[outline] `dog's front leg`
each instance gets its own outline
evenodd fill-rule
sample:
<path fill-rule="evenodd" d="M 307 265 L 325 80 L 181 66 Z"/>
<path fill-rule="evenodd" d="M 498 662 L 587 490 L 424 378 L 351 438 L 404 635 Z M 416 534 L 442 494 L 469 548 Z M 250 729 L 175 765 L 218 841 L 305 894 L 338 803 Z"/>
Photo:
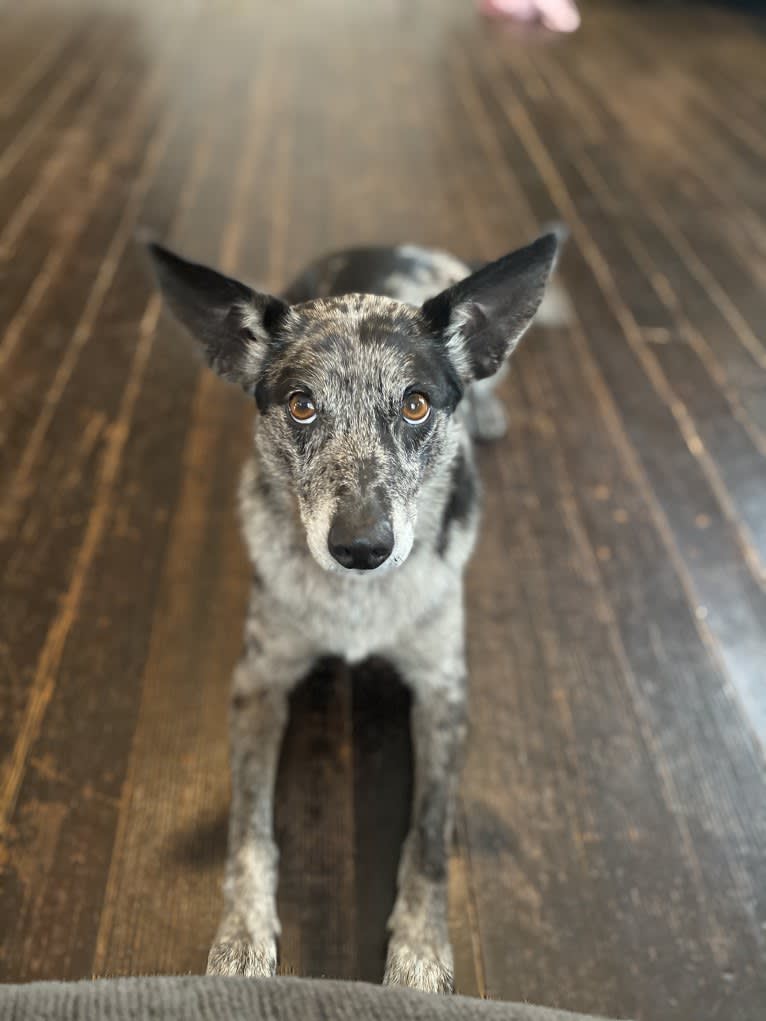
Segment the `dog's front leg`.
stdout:
<path fill-rule="evenodd" d="M 412 727 L 415 764 L 415 778 L 412 823 L 400 860 L 397 899 L 389 922 L 390 936 L 384 982 L 391 984 L 404 985 L 425 991 L 446 993 L 453 991 L 453 961 L 448 932 L 447 869 L 454 824 L 456 794 L 467 726 L 466 697 L 466 677 L 462 631 L 462 613 L 454 609 L 443 617 L 450 626 L 434 628 L 396 656 L 396 664 L 413 692 Z"/>
<path fill-rule="evenodd" d="M 230 718 L 232 797 L 222 919 L 208 957 L 207 974 L 259 976 L 272 976 L 276 971 L 279 923 L 276 911 L 276 896 L 278 853 L 273 834 L 273 800 L 279 754 L 288 716 L 288 694 L 310 667 L 312 657 L 266 648 L 250 633 L 245 653 L 234 673 Z"/>

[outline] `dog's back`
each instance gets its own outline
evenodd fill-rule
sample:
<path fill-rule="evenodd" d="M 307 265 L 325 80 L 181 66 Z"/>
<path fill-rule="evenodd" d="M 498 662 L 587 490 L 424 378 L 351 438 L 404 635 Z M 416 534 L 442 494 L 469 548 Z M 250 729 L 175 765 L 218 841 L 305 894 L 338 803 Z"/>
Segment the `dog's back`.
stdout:
<path fill-rule="evenodd" d="M 480 268 L 484 261 L 463 261 L 442 250 L 409 244 L 394 246 L 358 246 L 326 254 L 309 264 L 289 285 L 282 297 L 291 304 L 351 293 L 363 293 L 381 295 L 416 306 Z M 554 278 L 548 287 L 535 319 L 541 324 L 556 325 L 569 320 L 569 308 L 565 293 Z M 560 224 L 551 227 L 562 244 L 568 234 Z"/>
<path fill-rule="evenodd" d="M 290 304 L 350 293 L 366 293 L 390 297 L 398 301 L 417 306 L 447 287 L 466 277 L 471 271 L 471 266 L 445 252 L 413 245 L 357 247 L 325 255 L 309 265 L 289 287 L 284 297 Z"/>

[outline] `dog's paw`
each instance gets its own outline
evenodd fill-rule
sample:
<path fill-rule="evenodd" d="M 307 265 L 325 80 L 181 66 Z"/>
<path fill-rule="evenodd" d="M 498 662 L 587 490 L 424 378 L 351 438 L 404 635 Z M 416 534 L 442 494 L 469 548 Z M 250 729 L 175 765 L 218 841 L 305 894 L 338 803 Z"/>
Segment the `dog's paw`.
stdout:
<path fill-rule="evenodd" d="M 216 975 L 258 977 L 270 977 L 275 975 L 277 963 L 277 947 L 274 939 L 260 940 L 254 944 L 246 939 L 215 942 L 209 952 L 207 966 L 207 975 Z"/>
<path fill-rule="evenodd" d="M 448 945 L 437 954 L 432 951 L 414 947 L 402 942 L 392 942 L 389 947 L 383 984 L 404 986 L 425 992 L 448 994 L 454 992 L 454 981 L 452 955 Z"/>

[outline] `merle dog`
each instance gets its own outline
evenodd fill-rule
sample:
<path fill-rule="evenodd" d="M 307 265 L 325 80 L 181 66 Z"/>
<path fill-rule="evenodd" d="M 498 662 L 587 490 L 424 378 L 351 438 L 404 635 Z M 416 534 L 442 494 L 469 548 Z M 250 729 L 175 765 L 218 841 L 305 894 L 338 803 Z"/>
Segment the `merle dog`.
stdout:
<path fill-rule="evenodd" d="M 253 396 L 258 410 L 253 455 L 245 467 L 240 494 L 242 521 L 254 571 L 243 654 L 234 674 L 230 721 L 233 792 L 222 919 L 207 961 L 209 974 L 269 976 L 276 971 L 279 925 L 275 903 L 278 856 L 272 822 L 275 776 L 291 691 L 320 656 L 338 655 L 353 663 L 375 654 L 389 659 L 411 690 L 415 777 L 411 828 L 402 851 L 384 981 L 442 993 L 453 989 L 453 965 L 447 925 L 446 874 L 467 716 L 462 574 L 478 528 L 478 495 L 471 440 L 498 437 L 505 429 L 504 411 L 491 391 L 505 362 L 537 312 L 556 257 L 556 232 L 476 270 L 444 253 L 412 247 L 358 249 L 326 257 L 308 268 L 279 299 L 204 267 L 187 261 L 155 243 L 149 245 L 161 289 L 174 314 L 200 343 L 212 369 Z"/>

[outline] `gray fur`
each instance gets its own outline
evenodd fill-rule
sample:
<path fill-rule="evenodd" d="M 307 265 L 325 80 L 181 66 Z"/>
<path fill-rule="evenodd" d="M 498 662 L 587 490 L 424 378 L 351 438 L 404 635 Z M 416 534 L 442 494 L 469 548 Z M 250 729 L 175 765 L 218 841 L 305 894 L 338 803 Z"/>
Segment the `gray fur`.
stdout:
<path fill-rule="evenodd" d="M 234 674 L 231 710 L 232 801 L 222 920 L 208 959 L 209 973 L 271 976 L 276 970 L 279 924 L 276 913 L 277 852 L 272 828 L 274 783 L 290 692 L 320 656 L 338 655 L 353 663 L 374 655 L 388 658 L 412 691 L 415 776 L 412 823 L 401 857 L 397 898 L 391 917 L 385 981 L 436 992 L 451 991 L 453 966 L 447 927 L 447 864 L 467 719 L 462 576 L 477 533 L 478 505 L 471 435 L 489 439 L 502 433 L 506 421 L 492 389 L 503 363 L 538 309 L 556 249 L 550 236 L 475 273 L 451 256 L 409 246 L 334 254 L 308 268 L 281 299 L 267 297 L 152 245 L 160 282 L 173 310 L 202 343 L 211 366 L 255 395 L 261 413 L 256 422 L 254 452 L 244 471 L 239 495 L 243 528 L 255 574 L 245 632 L 244 654 Z M 334 521 L 375 495 L 376 514 L 389 516 L 394 550 L 373 570 L 346 569 L 333 557 L 327 539 Z M 401 402 L 409 387 L 428 394 L 432 406 L 427 421 L 412 426 L 401 417 Z M 307 426 L 292 421 L 285 402 L 295 389 L 311 393 L 317 419 Z"/>

